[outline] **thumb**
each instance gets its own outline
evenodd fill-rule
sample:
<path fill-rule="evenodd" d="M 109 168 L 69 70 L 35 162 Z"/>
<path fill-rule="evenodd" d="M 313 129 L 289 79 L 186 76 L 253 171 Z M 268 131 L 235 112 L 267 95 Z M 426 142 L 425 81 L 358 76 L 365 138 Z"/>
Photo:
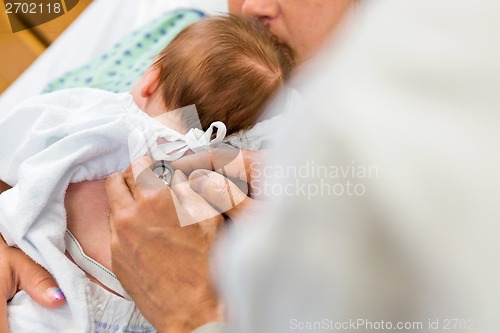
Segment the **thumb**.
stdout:
<path fill-rule="evenodd" d="M 22 253 L 19 253 L 26 258 L 22 261 L 17 261 L 13 264 L 17 266 L 14 271 L 17 276 L 18 288 L 24 290 L 31 298 L 44 307 L 55 308 L 60 306 L 65 303 L 66 298 L 51 275 L 41 266 L 36 263 Z"/>
<path fill-rule="evenodd" d="M 226 212 L 231 218 L 244 208 L 248 202 L 252 200 L 231 181 L 225 177 L 218 173 L 206 170 L 197 170 L 192 172 L 189 178 L 189 186 L 200 195 L 221 213 Z"/>
<path fill-rule="evenodd" d="M 182 171 L 176 169 L 172 182 L 171 187 L 182 207 L 190 216 L 194 220 L 190 224 L 199 222 L 211 219 L 220 215 L 220 213 L 215 209 L 204 199 L 190 187 L 188 180 Z M 186 223 L 181 223 L 182 226 L 187 225 Z"/>
<path fill-rule="evenodd" d="M 198 223 L 200 228 L 204 231 L 206 235 L 213 239 L 217 236 L 219 230 L 224 223 L 224 219 L 216 209 L 215 209 L 204 199 L 189 186 L 188 180 L 182 171 L 176 169 L 171 187 L 176 197 L 182 206 L 177 210 L 184 209 L 188 213 L 191 220 L 187 224 L 181 220 L 181 226 L 185 226 L 189 224 Z"/>
<path fill-rule="evenodd" d="M 12 298 L 18 290 L 25 290 L 35 301 L 43 306 L 50 308 L 58 307 L 65 303 L 65 297 L 58 287 L 55 281 L 45 269 L 36 263 L 19 249 L 13 248 L 2 244 L 3 240 L 0 236 L 0 246 L 2 246 L 2 250 L 0 254 L 2 258 L 0 274 L 0 295 L 3 299 L 0 299 L 0 332 L 4 333 L 8 332 L 7 315 L 7 302 L 4 301 Z"/>

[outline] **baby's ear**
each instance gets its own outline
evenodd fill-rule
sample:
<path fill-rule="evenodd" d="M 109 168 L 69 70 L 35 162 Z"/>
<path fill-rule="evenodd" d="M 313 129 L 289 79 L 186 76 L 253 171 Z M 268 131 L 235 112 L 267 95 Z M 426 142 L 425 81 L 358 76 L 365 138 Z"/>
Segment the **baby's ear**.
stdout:
<path fill-rule="evenodd" d="M 160 70 L 154 67 L 150 67 L 146 72 L 135 84 L 132 88 L 131 91 L 135 104 L 142 110 L 145 111 L 148 104 L 156 90 L 159 84 Z"/>
<path fill-rule="evenodd" d="M 154 94 L 159 84 L 160 76 L 160 69 L 156 67 L 150 67 L 139 81 L 140 87 L 140 93 L 141 97 L 145 98 L 149 98 Z"/>

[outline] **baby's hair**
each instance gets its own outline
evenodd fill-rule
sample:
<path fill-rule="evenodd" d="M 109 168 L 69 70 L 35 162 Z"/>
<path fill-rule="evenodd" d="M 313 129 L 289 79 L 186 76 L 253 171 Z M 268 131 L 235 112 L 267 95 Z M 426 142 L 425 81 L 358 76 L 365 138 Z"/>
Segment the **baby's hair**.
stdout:
<path fill-rule="evenodd" d="M 228 135 L 251 127 L 257 122 L 267 101 L 283 84 L 291 76 L 294 64 L 292 51 L 272 37 L 266 29 L 253 19 L 230 15 L 207 18 L 192 24 L 186 28 L 159 54 L 154 66 L 160 69 L 161 74 L 157 91 L 170 111 L 189 105 L 196 105 L 201 126 L 205 131 L 213 121 L 223 121 L 226 125 Z"/>

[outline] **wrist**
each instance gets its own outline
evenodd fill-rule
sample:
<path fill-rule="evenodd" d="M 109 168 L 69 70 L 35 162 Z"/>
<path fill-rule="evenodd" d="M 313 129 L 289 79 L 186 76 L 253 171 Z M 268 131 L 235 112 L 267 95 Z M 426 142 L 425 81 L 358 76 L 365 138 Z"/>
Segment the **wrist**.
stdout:
<path fill-rule="evenodd" d="M 218 304 L 211 304 L 203 306 L 203 308 L 201 303 L 198 309 L 189 309 L 185 311 L 178 311 L 173 315 L 166 316 L 163 324 L 157 328 L 158 333 L 190 333 L 200 327 L 209 323 L 220 322 L 224 322 L 224 316 L 222 315 L 221 306 Z"/>
<path fill-rule="evenodd" d="M 212 322 L 197 328 L 190 333 L 235 333 L 239 331 L 233 326 L 227 323 L 221 322 Z"/>

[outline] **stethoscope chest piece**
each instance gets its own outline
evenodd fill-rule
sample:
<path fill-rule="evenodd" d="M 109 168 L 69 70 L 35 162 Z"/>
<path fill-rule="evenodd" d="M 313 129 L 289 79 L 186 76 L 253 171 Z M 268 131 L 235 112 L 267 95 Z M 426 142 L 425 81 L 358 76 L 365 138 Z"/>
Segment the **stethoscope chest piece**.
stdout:
<path fill-rule="evenodd" d="M 158 178 L 162 180 L 166 185 L 170 186 L 173 178 L 174 172 L 174 170 L 167 161 L 161 160 L 160 161 L 156 161 L 151 168 L 154 174 L 158 176 Z"/>

